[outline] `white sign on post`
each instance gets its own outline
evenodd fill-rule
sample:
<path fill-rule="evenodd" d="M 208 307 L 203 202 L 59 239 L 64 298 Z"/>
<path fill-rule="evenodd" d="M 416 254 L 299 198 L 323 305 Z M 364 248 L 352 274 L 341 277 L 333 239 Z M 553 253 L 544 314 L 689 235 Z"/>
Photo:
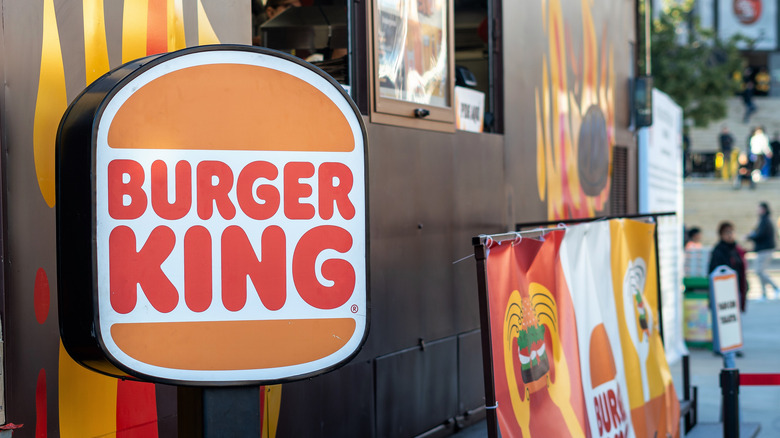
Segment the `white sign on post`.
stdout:
<path fill-rule="evenodd" d="M 711 290 L 711 302 L 713 307 L 715 335 L 716 341 L 719 351 L 724 352 L 735 350 L 741 348 L 743 343 L 740 309 L 738 293 L 738 279 L 735 271 L 725 266 L 718 266 L 710 276 Z"/>

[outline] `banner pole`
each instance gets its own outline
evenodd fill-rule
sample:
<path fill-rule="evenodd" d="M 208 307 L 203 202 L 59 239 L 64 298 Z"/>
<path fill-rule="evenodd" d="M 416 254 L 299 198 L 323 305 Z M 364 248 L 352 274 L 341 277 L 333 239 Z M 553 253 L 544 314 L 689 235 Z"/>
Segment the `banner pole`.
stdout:
<path fill-rule="evenodd" d="M 739 415 L 739 369 L 722 369 L 720 375 L 720 383 L 722 395 L 723 438 L 739 438 L 739 426 L 740 422 Z"/>
<path fill-rule="evenodd" d="M 490 324 L 489 303 L 487 291 L 486 258 L 486 248 L 479 238 L 475 238 L 473 242 L 477 267 L 477 273 L 479 300 L 480 323 L 482 343 L 483 373 L 485 392 L 486 420 L 489 438 L 498 438 L 497 406 L 494 383 L 492 347 L 492 337 L 490 331 Z"/>
<path fill-rule="evenodd" d="M 566 219 L 551 221 L 546 221 L 522 223 L 515 223 L 515 231 L 520 231 L 524 228 L 533 227 L 543 227 L 553 225 L 558 225 L 579 224 L 605 220 L 620 219 L 631 219 L 656 218 L 662 216 L 673 216 L 677 214 L 676 212 L 661 212 L 657 213 L 649 213 L 625 215 L 607 216 L 573 219 Z"/>

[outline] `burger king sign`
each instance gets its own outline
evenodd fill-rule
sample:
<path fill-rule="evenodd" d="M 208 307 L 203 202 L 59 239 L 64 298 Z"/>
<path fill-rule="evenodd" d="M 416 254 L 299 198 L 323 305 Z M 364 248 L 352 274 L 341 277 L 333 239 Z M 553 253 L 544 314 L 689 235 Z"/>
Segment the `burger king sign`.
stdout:
<path fill-rule="evenodd" d="M 369 302 L 367 294 L 366 134 L 360 113 L 339 84 L 315 67 L 282 53 L 246 46 L 205 46 L 136 60 L 111 71 L 89 86 L 70 106 L 61 122 L 57 146 L 57 217 L 59 305 L 61 338 L 69 354 L 84 366 L 106 374 L 175 384 L 208 385 L 271 383 L 307 377 L 339 366 L 356 354 L 367 336 Z"/>

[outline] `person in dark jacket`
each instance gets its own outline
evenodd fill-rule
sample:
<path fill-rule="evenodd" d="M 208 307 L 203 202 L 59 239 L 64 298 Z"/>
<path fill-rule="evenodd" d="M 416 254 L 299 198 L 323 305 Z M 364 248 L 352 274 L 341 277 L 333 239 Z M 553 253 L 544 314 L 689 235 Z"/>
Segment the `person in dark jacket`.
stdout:
<path fill-rule="evenodd" d="M 774 250 L 776 246 L 775 241 L 775 229 L 770 216 L 771 212 L 769 206 L 766 202 L 761 202 L 758 207 L 759 221 L 755 230 L 746 237 L 754 242 L 754 250 L 756 253 L 756 265 L 755 270 L 761 282 L 761 293 L 760 300 L 766 296 L 766 285 L 771 286 L 775 297 L 780 298 L 778 287 L 769 276 L 766 271 L 771 261 Z"/>
<path fill-rule="evenodd" d="M 737 275 L 739 290 L 740 308 L 743 313 L 746 309 L 746 298 L 748 287 L 746 276 L 746 265 L 744 256 L 745 251 L 737 245 L 734 233 L 734 225 L 728 221 L 719 223 L 718 232 L 720 240 L 712 250 L 709 267 L 709 272 L 712 273 L 718 266 L 725 265 L 729 267 L 735 271 Z"/>

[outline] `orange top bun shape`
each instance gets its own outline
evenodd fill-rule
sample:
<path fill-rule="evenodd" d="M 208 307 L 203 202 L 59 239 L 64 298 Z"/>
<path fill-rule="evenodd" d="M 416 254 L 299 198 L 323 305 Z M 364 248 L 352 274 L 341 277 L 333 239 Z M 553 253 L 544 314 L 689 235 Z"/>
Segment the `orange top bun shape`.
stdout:
<path fill-rule="evenodd" d="M 613 354 L 608 336 L 606 332 L 604 324 L 599 324 L 593 330 L 590 341 L 590 364 L 591 382 L 593 389 L 614 379 L 617 373 L 614 360 Z"/>
<path fill-rule="evenodd" d="M 324 93 L 308 83 L 289 74 L 263 67 L 243 64 L 210 64 L 190 67 L 175 71 L 153 80 L 139 89 L 121 107 L 112 122 L 108 135 L 108 145 L 113 148 L 167 149 L 349 152 L 354 149 L 354 138 L 350 126 L 336 106 Z"/>

